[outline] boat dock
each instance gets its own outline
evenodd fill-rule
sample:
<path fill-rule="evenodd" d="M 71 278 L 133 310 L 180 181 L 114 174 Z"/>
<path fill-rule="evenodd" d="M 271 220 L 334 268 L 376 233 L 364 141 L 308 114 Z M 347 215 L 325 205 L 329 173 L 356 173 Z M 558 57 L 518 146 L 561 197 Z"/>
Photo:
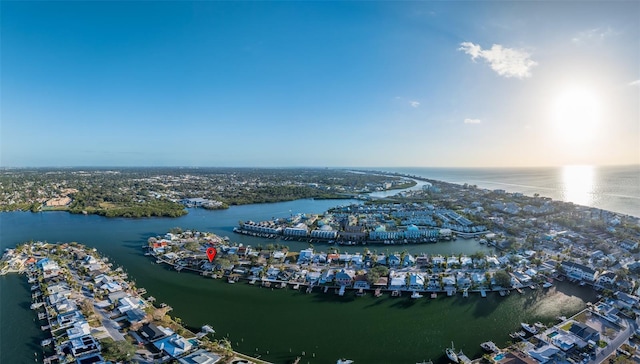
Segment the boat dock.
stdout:
<path fill-rule="evenodd" d="M 465 355 L 461 350 L 457 355 L 460 363 L 467 364 L 471 363 L 472 362 L 470 358 Z"/>

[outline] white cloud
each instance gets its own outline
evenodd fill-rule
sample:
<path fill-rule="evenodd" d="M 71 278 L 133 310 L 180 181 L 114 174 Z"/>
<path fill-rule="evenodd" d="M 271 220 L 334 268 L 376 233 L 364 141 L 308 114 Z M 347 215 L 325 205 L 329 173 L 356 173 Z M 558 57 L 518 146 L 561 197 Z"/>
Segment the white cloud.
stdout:
<path fill-rule="evenodd" d="M 630 86 L 640 86 L 640 79 L 633 81 L 628 84 Z"/>
<path fill-rule="evenodd" d="M 465 119 L 464 120 L 464 124 L 480 124 L 482 121 L 479 119 L 475 119 L 467 118 Z"/>
<path fill-rule="evenodd" d="M 411 101 L 409 102 L 411 106 L 415 108 L 419 107 L 420 103 L 421 102 L 415 101 Z"/>
<path fill-rule="evenodd" d="M 530 54 L 521 50 L 510 48 L 506 48 L 501 45 L 497 44 L 492 45 L 491 49 L 482 49 L 481 46 L 470 42 L 463 42 L 459 49 L 470 55 L 474 62 L 477 58 L 481 58 L 488 62 L 493 70 L 500 75 L 506 77 L 526 78 L 531 77 L 531 68 L 537 65 L 537 62 L 530 59 Z"/>
<path fill-rule="evenodd" d="M 579 45 L 585 44 L 589 44 L 598 43 L 603 41 L 607 38 L 620 34 L 620 33 L 616 31 L 609 27 L 604 28 L 600 27 L 595 28 L 580 32 L 572 38 L 572 42 Z"/>

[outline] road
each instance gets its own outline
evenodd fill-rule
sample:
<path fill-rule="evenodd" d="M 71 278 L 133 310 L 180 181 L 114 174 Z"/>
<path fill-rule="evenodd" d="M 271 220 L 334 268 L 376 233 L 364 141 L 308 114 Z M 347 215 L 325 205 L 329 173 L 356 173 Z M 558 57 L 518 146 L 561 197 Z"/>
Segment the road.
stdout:
<path fill-rule="evenodd" d="M 95 309 L 102 317 L 102 323 L 105 328 L 114 341 L 121 341 L 126 339 L 119 330 L 119 325 L 114 321 L 109 318 L 107 313 L 102 309 L 95 305 L 94 304 Z"/>
<path fill-rule="evenodd" d="M 633 335 L 635 330 L 637 329 L 638 325 L 634 320 L 630 319 L 624 319 L 626 325 L 625 329 L 618 334 L 614 340 L 610 341 L 606 347 L 602 349 L 598 349 L 597 354 L 595 359 L 591 359 L 587 364 L 598 364 L 603 362 L 607 358 L 614 352 L 625 342 Z"/>

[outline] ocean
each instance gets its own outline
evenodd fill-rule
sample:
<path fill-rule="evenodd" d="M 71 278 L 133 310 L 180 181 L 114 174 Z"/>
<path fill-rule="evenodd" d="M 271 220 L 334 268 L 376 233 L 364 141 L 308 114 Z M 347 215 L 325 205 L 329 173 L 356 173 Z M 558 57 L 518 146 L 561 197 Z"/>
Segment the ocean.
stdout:
<path fill-rule="evenodd" d="M 640 165 L 622 166 L 599 166 L 578 165 L 572 166 L 537 168 L 418 168 L 414 167 L 396 168 L 379 168 L 379 170 L 406 174 L 458 184 L 469 184 L 488 189 L 502 189 L 508 192 L 518 192 L 531 196 L 537 193 L 541 196 L 633 216 L 640 217 Z"/>

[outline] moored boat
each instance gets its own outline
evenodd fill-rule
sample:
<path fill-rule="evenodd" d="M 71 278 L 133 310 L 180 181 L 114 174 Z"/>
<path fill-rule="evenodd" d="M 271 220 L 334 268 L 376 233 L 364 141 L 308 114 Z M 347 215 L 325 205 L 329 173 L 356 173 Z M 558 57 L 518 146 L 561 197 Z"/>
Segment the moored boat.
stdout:
<path fill-rule="evenodd" d="M 456 353 L 452 341 L 452 345 L 451 348 L 446 348 L 445 352 L 448 358 L 455 363 L 459 363 L 459 359 Z"/>
<path fill-rule="evenodd" d="M 534 335 L 538 333 L 538 329 L 536 327 L 523 322 L 524 323 L 521 323 L 522 328 L 528 332 Z"/>
<path fill-rule="evenodd" d="M 480 344 L 481 348 L 486 351 L 489 352 L 495 352 L 499 351 L 499 349 L 496 345 L 496 344 L 491 341 L 487 341 Z"/>

